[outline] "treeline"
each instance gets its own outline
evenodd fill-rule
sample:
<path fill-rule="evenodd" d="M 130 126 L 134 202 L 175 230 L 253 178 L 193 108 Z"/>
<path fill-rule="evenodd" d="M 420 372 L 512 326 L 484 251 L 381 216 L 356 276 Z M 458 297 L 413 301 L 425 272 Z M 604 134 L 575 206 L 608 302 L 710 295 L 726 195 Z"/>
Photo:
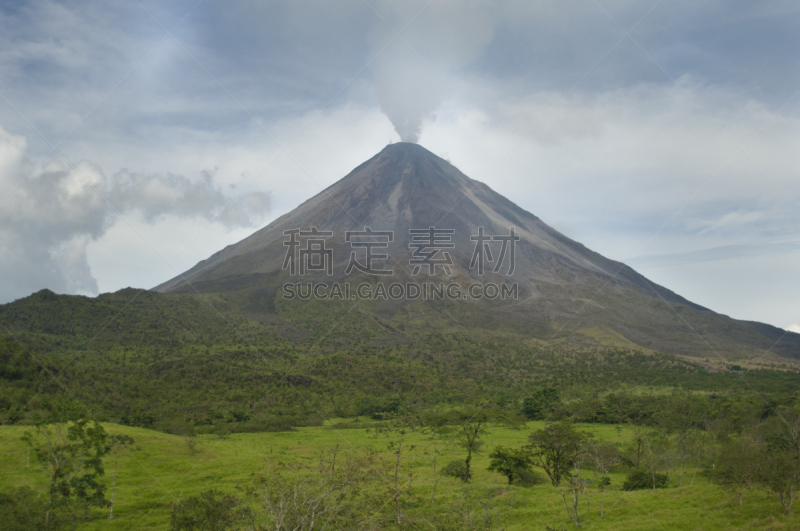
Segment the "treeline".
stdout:
<path fill-rule="evenodd" d="M 776 415 L 781 407 L 797 407 L 800 403 L 800 393 L 763 393 L 750 390 L 729 390 L 725 392 L 695 392 L 676 389 L 664 393 L 619 391 L 602 394 L 589 390 L 573 390 L 572 398 L 563 399 L 558 388 L 546 387 L 538 390 L 522 401 L 522 412 L 529 420 L 566 420 L 579 423 L 629 424 L 656 427 L 669 431 L 685 429 L 712 429 L 726 433 L 739 433 L 750 426 Z"/>
<path fill-rule="evenodd" d="M 333 335 L 322 335 L 319 322 L 331 319 L 332 306 L 288 306 L 269 318 L 248 313 L 250 302 L 216 295 L 165 295 L 139 290 L 124 290 L 95 298 L 60 296 L 46 290 L 0 308 L 0 423 L 31 423 L 66 397 L 89 405 L 94 419 L 173 432 L 275 431 L 319 424 L 324 418 L 391 413 L 400 405 L 418 408 L 490 403 L 517 414 L 540 388 L 558 388 L 562 399 L 542 417 L 585 422 L 647 424 L 682 421 L 683 416 L 725 417 L 735 424 L 762 413 L 753 397 L 757 392 L 779 406 L 800 387 L 800 375 L 793 371 L 732 369 L 713 373 L 677 358 L 627 349 L 532 343 L 527 338 L 478 330 L 444 333 L 429 331 L 410 338 L 390 329 L 374 315 L 360 313 Z M 692 394 L 649 396 L 636 388 L 676 388 Z"/>
<path fill-rule="evenodd" d="M 524 402 L 543 388 L 558 388 L 561 400 L 536 418 L 569 419 L 576 422 L 652 424 L 725 417 L 735 424 L 766 414 L 773 405 L 788 404 L 797 386 L 798 374 L 786 371 L 738 371 L 709 373 L 700 368 L 664 357 L 619 350 L 579 354 L 522 348 L 490 341 L 483 343 L 459 337 L 431 337 L 430 341 L 382 348 L 359 347 L 347 352 L 317 353 L 311 347 L 282 340 L 264 340 L 264 346 L 187 344 L 177 349 L 160 350 L 150 345 L 135 347 L 117 346 L 104 351 L 38 350 L 32 338 L 0 337 L 0 423 L 30 423 L 33 415 L 45 413 L 66 396 L 90 405 L 94 419 L 167 431 L 173 426 L 191 426 L 198 431 L 272 431 L 316 424 L 329 417 L 379 416 L 383 412 L 391 413 L 400 405 L 419 408 L 447 405 L 491 403 L 515 413 L 524 409 Z M 657 380 L 680 391 L 667 394 L 647 394 Z M 757 396 L 766 397 L 767 403 L 760 402 Z"/>

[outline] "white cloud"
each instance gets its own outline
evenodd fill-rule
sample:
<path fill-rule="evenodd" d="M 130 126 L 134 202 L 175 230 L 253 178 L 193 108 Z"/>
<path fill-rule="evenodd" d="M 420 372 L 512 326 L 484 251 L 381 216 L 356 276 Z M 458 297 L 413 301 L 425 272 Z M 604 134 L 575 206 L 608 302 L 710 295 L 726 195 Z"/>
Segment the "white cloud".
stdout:
<path fill-rule="evenodd" d="M 505 101 L 496 89 L 486 89 L 451 102 L 438 111 L 438 120 L 422 133 L 422 144 L 449 153 L 454 163 L 475 178 L 485 181 L 506 195 L 521 198 L 525 207 L 549 220 L 568 219 L 588 225 L 618 217 L 641 220 L 651 217 L 650 226 L 656 228 L 674 214 L 681 230 L 714 232 L 754 225 L 775 217 L 776 207 L 781 211 L 797 210 L 790 197 L 800 194 L 800 160 L 792 154 L 800 143 L 800 120 L 786 116 L 775 116 L 753 101 L 734 106 L 736 95 L 725 89 L 712 87 L 667 88 L 655 85 L 644 85 L 588 97 L 542 93 Z"/>
<path fill-rule="evenodd" d="M 88 246 L 103 236 L 109 228 L 133 213 L 140 215 L 149 223 L 167 216 L 213 220 L 229 228 L 251 226 L 262 219 L 269 206 L 269 195 L 263 192 L 250 192 L 234 197 L 221 193 L 208 173 L 197 180 L 175 175 L 141 175 L 122 171 L 108 179 L 99 167 L 84 160 L 76 164 L 51 162 L 42 170 L 36 170 L 25 158 L 26 139 L 0 129 L 0 251 L 4 258 L 0 264 L 0 300 L 9 301 L 45 287 L 59 292 L 93 294 L 98 293 L 98 284 L 91 271 L 87 255 Z"/>
<path fill-rule="evenodd" d="M 787 328 L 788 331 L 796 333 L 800 333 L 800 325 L 797 324 L 793 324 L 788 327 Z"/>

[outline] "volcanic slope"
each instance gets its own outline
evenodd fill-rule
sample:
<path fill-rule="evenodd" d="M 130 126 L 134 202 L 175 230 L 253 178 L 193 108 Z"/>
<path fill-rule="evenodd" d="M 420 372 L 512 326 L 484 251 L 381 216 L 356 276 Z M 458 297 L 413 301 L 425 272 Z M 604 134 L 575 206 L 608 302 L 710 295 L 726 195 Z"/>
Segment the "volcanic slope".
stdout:
<path fill-rule="evenodd" d="M 331 186 L 247 238 L 216 253 L 184 273 L 154 289 L 166 293 L 219 293 L 240 300 L 249 315 L 272 316 L 289 321 L 305 313 L 334 311 L 328 322 L 341 332 L 348 327 L 353 304 L 359 308 L 352 316 L 374 315 L 390 335 L 412 336 L 436 328 L 465 331 L 482 330 L 548 340 L 567 338 L 590 345 L 636 347 L 673 354 L 713 359 L 800 358 L 800 336 L 762 323 L 738 321 L 699 306 L 664 287 L 655 284 L 626 265 L 604 257 L 565 236 L 482 183 L 469 178 L 451 164 L 417 144 L 392 143 Z M 374 294 L 377 284 L 457 283 L 465 289 L 472 283 L 517 286 L 518 297 L 504 300 L 431 300 L 383 297 L 368 301 L 360 299 L 333 306 L 314 300 L 286 300 L 285 283 L 370 283 Z M 481 276 L 473 259 L 480 234 L 497 237 L 486 241 L 485 270 Z M 329 253 L 329 270 L 311 270 L 315 263 L 327 269 L 324 255 L 302 257 L 302 250 L 315 249 L 313 240 Z M 370 251 L 389 258 L 366 261 L 367 249 L 353 242 L 381 242 Z M 512 235 L 520 237 L 514 244 L 513 269 L 509 244 L 504 252 L 502 238 Z M 418 244 L 426 238 L 424 230 L 436 229 L 436 238 L 428 247 Z M 347 237 L 347 232 L 365 232 L 367 227 L 380 235 Z M 299 230 L 297 247 L 291 248 L 292 232 Z M 352 258 L 369 272 L 349 267 Z M 377 271 L 392 271 L 391 275 L 368 274 Z M 313 230 L 327 235 L 307 236 Z M 426 263 L 424 253 L 435 253 Z M 304 262 L 308 269 L 300 275 Z"/>

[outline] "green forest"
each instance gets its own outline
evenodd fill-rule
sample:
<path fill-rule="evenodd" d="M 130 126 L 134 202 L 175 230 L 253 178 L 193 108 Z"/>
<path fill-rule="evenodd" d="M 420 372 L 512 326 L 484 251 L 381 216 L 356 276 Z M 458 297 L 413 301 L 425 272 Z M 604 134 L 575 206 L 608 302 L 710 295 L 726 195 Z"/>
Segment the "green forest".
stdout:
<path fill-rule="evenodd" d="M 0 503 L 4 529 L 269 529 L 273 530 L 362 529 L 792 529 L 799 525 L 793 506 L 800 474 L 800 374 L 784 366 L 755 366 L 723 358 L 714 366 L 627 345 L 604 345 L 570 333 L 547 341 L 503 329 L 444 326 L 434 320 L 410 316 L 399 326 L 366 307 L 334 307 L 338 303 L 292 304 L 276 299 L 267 313 L 256 292 L 243 297 L 216 295 L 167 295 L 130 289 L 92 299 L 43 291 L 0 308 Z"/>

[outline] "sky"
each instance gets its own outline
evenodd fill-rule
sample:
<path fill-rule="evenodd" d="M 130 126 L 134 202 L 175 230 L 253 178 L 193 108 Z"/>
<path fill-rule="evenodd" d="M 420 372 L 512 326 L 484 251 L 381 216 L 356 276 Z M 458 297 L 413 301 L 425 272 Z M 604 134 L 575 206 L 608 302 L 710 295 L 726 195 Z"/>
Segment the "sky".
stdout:
<path fill-rule="evenodd" d="M 113 2 L 0 2 L 0 304 L 48 288 L 59 293 L 94 295 L 127 287 L 151 288 L 262 227 L 336 181 L 391 142 L 416 141 L 588 248 L 625 264 L 692 301 L 734 318 L 759 321 L 800 332 L 800 156 L 800 3 L 789 1 L 513 1 L 451 0 L 137 1 Z"/>

